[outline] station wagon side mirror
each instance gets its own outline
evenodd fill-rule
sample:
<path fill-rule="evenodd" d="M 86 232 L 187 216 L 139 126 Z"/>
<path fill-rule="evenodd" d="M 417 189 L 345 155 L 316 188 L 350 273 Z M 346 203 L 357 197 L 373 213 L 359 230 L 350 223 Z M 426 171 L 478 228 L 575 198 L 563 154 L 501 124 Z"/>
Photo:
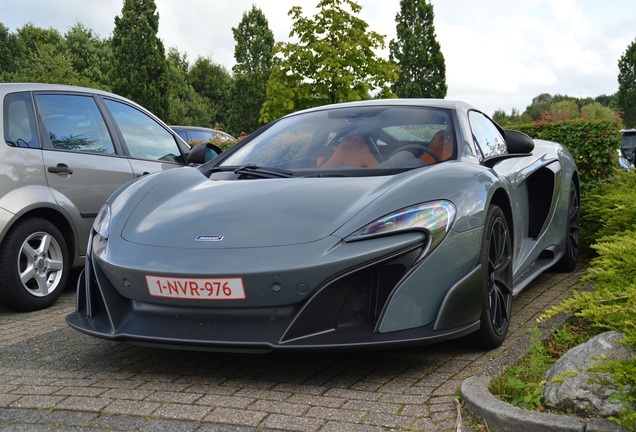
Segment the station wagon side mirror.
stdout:
<path fill-rule="evenodd" d="M 214 144 L 207 142 L 209 143 L 202 143 L 194 146 L 190 151 L 187 156 L 188 163 L 193 164 L 202 164 L 214 158 L 222 153 L 222 149 L 218 146 Z"/>

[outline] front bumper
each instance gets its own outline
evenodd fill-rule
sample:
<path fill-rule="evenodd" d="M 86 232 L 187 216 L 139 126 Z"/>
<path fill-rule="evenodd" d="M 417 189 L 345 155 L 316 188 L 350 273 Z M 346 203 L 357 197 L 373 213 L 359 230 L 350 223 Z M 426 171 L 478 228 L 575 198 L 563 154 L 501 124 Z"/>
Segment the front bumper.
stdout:
<path fill-rule="evenodd" d="M 138 292 L 130 296 L 123 295 L 126 291 L 114 274 L 120 274 L 92 253 L 87 256 L 85 269 L 77 283 L 77 310 L 66 317 L 67 323 L 73 328 L 89 335 L 115 341 L 127 341 L 144 345 L 215 351 L 240 351 L 263 352 L 279 350 L 369 349 L 378 347 L 420 345 L 458 337 L 479 329 L 478 309 L 464 306 L 480 302 L 471 301 L 480 297 L 480 268 L 476 269 L 451 287 L 444 288 L 443 305 L 449 305 L 447 310 L 442 310 L 425 325 L 396 331 L 382 332 L 380 328 L 387 306 L 395 292 L 408 278 L 421 277 L 416 270 L 422 264 L 418 260 L 422 251 L 422 241 L 415 236 L 406 236 L 398 248 L 378 248 L 375 258 L 364 260 L 355 265 L 345 260 L 346 270 L 319 276 L 322 280 L 304 296 L 294 292 L 296 301 L 279 301 L 276 305 L 264 300 L 259 303 L 225 306 L 201 307 L 201 303 L 181 303 L 141 298 Z M 318 269 L 304 269 L 307 273 L 314 274 Z"/>

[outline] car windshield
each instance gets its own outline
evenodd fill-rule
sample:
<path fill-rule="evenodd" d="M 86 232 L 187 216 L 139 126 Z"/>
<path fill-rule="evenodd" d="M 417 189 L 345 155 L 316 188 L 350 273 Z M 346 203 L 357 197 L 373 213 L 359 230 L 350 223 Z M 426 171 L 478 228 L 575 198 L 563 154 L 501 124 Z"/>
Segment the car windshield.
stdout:
<path fill-rule="evenodd" d="M 249 166 L 253 172 L 259 168 L 289 170 L 295 173 L 299 170 L 311 170 L 315 172 L 336 171 L 350 172 L 361 169 L 366 172 L 370 169 L 383 170 L 412 169 L 456 158 L 455 136 L 453 132 L 451 111 L 426 107 L 369 106 L 351 108 L 347 107 L 300 113 L 282 119 L 232 152 L 216 167 L 220 170 Z"/>

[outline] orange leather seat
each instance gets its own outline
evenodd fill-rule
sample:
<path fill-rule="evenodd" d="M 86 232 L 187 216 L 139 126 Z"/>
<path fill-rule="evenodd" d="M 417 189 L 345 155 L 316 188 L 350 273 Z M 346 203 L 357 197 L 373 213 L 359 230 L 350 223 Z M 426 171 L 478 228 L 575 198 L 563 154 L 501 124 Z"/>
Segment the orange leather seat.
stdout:
<path fill-rule="evenodd" d="M 453 153 L 453 141 L 452 132 L 447 128 L 439 131 L 434 135 L 428 145 L 428 148 L 434 151 L 442 162 L 452 157 Z M 434 157 L 426 152 L 424 152 L 419 159 L 429 164 L 432 164 L 437 162 Z"/>
<path fill-rule="evenodd" d="M 341 166 L 354 167 L 375 167 L 379 162 L 373 155 L 370 150 L 365 137 L 358 135 L 351 135 L 342 139 L 338 147 L 331 157 L 320 167 L 325 168 L 336 168 Z"/>

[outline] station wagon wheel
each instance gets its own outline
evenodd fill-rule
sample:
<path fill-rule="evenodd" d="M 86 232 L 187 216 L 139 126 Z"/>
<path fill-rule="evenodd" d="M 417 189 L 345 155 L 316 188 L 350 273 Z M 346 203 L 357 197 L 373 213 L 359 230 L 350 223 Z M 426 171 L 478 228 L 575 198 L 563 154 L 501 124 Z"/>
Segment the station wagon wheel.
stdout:
<path fill-rule="evenodd" d="M 484 273 L 483 286 L 482 312 L 480 317 L 481 327 L 473 336 L 474 345 L 487 349 L 494 348 L 502 344 L 505 339 L 510 322 L 512 298 L 512 265 L 511 242 L 510 234 L 505 216 L 499 207 L 493 205 L 488 211 L 482 243 L 480 260 Z"/>
<path fill-rule="evenodd" d="M 51 222 L 40 218 L 29 218 L 15 225 L 5 238 L 0 251 L 0 301 L 9 308 L 20 311 L 32 311 L 42 309 L 51 305 L 59 298 L 65 287 L 69 271 L 69 256 L 67 246 L 61 233 Z"/>
<path fill-rule="evenodd" d="M 555 270 L 563 272 L 570 272 L 575 269 L 579 254 L 579 236 L 580 214 L 580 197 L 576 185 L 572 184 L 569 195 L 568 209 L 566 239 L 565 250 L 564 255 L 555 266 Z"/>

